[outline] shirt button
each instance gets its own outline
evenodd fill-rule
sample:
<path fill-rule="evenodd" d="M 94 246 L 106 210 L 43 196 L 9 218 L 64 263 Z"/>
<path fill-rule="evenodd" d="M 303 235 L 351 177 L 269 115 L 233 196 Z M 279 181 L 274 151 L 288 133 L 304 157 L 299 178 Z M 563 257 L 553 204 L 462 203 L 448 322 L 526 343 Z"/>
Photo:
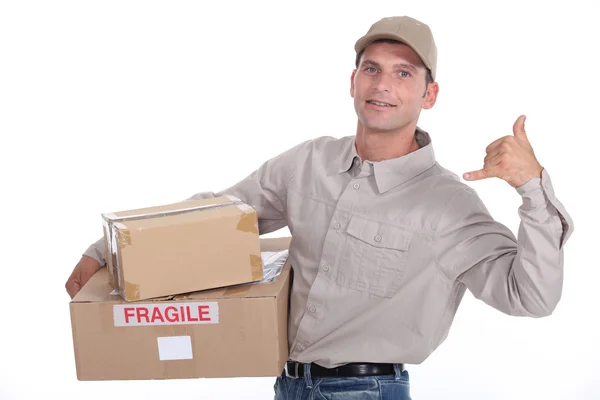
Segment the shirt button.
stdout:
<path fill-rule="evenodd" d="M 338 222 L 337 221 L 334 225 L 334 229 L 336 229 L 336 230 L 340 228 L 341 226 L 342 225 Z"/>
<path fill-rule="evenodd" d="M 312 313 L 316 312 L 316 307 L 314 306 L 310 306 L 309 309 L 310 312 Z"/>
<path fill-rule="evenodd" d="M 358 183 L 355 183 L 353 186 L 354 189 L 358 190 L 360 186 Z"/>
<path fill-rule="evenodd" d="M 380 242 L 382 238 L 380 238 L 382 237 L 378 235 L 374 237 L 374 239 L 376 242 Z"/>
<path fill-rule="evenodd" d="M 304 350 L 304 346 L 300 344 L 297 346 L 297 350 L 299 351 L 303 351 Z"/>
<path fill-rule="evenodd" d="M 325 264 L 322 268 L 324 272 L 328 272 L 330 269 L 329 265 Z"/>

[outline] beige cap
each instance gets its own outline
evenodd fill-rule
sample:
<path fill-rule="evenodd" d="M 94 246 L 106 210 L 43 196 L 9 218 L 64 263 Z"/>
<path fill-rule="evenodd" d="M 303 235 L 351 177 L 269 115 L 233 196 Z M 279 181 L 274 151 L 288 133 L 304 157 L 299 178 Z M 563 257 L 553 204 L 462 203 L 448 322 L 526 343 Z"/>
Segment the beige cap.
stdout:
<path fill-rule="evenodd" d="M 379 39 L 392 39 L 400 41 L 406 44 L 412 48 L 422 60 L 426 67 L 430 69 L 434 81 L 436 76 L 437 52 L 437 48 L 431 30 L 429 26 L 413 18 L 406 16 L 399 17 L 390 17 L 384 18 L 373 24 L 367 33 L 356 42 L 355 49 L 357 54 L 363 50 L 372 42 Z"/>

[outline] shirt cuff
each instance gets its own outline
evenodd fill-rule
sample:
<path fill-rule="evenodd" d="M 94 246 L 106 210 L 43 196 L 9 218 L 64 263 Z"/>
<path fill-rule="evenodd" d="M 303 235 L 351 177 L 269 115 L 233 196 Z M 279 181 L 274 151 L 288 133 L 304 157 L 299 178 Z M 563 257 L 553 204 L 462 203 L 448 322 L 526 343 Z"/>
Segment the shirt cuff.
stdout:
<path fill-rule="evenodd" d="M 105 266 L 106 262 L 104 258 L 104 254 L 103 254 L 99 251 L 97 247 L 97 243 L 93 243 L 95 244 L 90 245 L 83 254 L 84 255 L 92 258 L 99 262 L 100 266 Z"/>
<path fill-rule="evenodd" d="M 545 168 L 542 171 L 541 178 L 533 178 L 521 186 L 516 188 L 517 193 L 523 198 L 523 205 L 524 209 L 535 209 L 551 201 L 555 198 L 550 178 Z"/>
<path fill-rule="evenodd" d="M 556 215 L 561 234 L 560 243 L 561 248 L 568 239 L 574 230 L 574 226 L 572 218 L 560 201 L 556 197 L 552 183 L 549 175 L 545 168 L 542 171 L 541 178 L 534 178 L 523 185 L 515 189 L 522 197 L 523 203 L 520 209 L 525 212 L 531 217 L 535 217 L 541 221 L 547 219 L 549 210 L 547 206 L 551 205 L 550 209 L 553 209 L 552 214 Z"/>

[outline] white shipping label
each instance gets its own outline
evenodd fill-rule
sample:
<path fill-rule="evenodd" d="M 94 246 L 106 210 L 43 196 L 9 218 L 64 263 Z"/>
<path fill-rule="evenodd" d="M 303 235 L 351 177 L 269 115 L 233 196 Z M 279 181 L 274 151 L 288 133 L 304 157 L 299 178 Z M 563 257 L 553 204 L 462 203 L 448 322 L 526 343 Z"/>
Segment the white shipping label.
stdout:
<path fill-rule="evenodd" d="M 188 303 L 126 304 L 119 304 L 113 306 L 114 327 L 139 326 L 164 325 L 201 324 L 215 324 L 219 322 L 218 307 L 218 302 L 192 302 Z"/>
<path fill-rule="evenodd" d="M 157 337 L 158 351 L 160 360 L 174 360 L 193 359 L 193 355 L 191 341 L 191 336 L 173 336 L 171 337 Z"/>

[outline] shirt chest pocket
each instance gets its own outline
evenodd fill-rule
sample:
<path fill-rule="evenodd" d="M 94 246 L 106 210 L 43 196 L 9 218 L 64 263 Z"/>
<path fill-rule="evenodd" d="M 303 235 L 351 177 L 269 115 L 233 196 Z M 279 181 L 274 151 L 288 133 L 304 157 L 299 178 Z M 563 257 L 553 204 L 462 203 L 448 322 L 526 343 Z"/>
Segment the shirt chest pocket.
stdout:
<path fill-rule="evenodd" d="M 407 255 L 410 246 L 411 238 L 410 233 L 396 227 L 378 222 L 353 216 L 346 230 L 346 238 L 343 253 L 336 277 L 336 284 L 362 292 L 367 292 L 372 295 L 387 298 L 393 297 L 401 286 L 406 265 Z"/>

